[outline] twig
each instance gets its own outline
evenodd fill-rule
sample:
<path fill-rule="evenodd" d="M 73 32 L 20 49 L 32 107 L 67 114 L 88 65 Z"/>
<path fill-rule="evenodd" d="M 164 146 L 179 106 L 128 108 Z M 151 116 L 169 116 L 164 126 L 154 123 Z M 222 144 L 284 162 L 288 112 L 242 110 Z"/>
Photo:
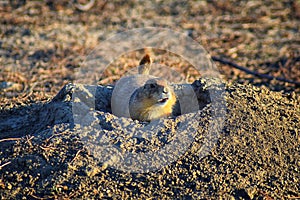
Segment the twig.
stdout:
<path fill-rule="evenodd" d="M 95 3 L 95 0 L 91 0 L 86 4 L 75 3 L 75 7 L 80 10 L 83 11 L 87 11 L 93 7 Z"/>
<path fill-rule="evenodd" d="M 9 141 L 20 140 L 22 138 L 3 138 L 5 139 L 1 139 L 0 142 Z"/>
<path fill-rule="evenodd" d="M 56 150 L 56 148 L 55 147 L 51 147 L 47 146 L 45 147 L 41 145 L 42 146 L 38 146 L 43 150 L 45 151 L 52 150 Z"/>
<path fill-rule="evenodd" d="M 297 87 L 300 86 L 300 82 L 295 81 L 279 77 L 275 77 L 267 74 L 262 74 L 258 72 L 250 70 L 233 62 L 226 60 L 215 56 L 211 56 L 212 60 L 231 66 L 247 73 L 261 78 L 265 78 L 271 80 L 276 80 L 278 81 L 290 83 L 296 85 Z"/>
<path fill-rule="evenodd" d="M 1 169 L 5 166 L 11 163 L 10 161 L 0 166 L 0 170 Z"/>
<path fill-rule="evenodd" d="M 74 159 L 75 161 L 77 157 L 82 150 L 78 150 L 78 151 L 75 156 L 71 161 L 70 163 L 74 162 Z"/>
<path fill-rule="evenodd" d="M 26 143 L 28 143 L 31 147 L 32 145 L 31 141 L 34 137 L 35 136 L 28 137 L 30 136 L 26 135 Z"/>
<path fill-rule="evenodd" d="M 33 194 L 31 194 L 29 195 L 36 199 L 42 200 L 51 199 L 55 197 L 53 196 L 39 197 Z"/>

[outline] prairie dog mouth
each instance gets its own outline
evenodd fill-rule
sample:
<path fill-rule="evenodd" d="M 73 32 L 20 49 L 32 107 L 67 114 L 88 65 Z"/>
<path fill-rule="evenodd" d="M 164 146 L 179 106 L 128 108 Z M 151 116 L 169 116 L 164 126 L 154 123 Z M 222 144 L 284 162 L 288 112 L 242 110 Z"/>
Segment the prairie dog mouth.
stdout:
<path fill-rule="evenodd" d="M 163 103 L 167 102 L 169 98 L 161 98 L 163 99 L 159 99 L 158 102 L 159 103 Z"/>

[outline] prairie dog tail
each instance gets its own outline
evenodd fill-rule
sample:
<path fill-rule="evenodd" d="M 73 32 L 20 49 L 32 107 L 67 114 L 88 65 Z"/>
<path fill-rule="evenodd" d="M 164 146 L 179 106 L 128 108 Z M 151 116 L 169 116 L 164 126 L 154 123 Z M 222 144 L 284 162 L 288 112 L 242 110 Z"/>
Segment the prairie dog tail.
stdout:
<path fill-rule="evenodd" d="M 148 55 L 150 54 L 146 54 L 140 61 L 138 69 L 138 73 L 141 74 L 145 75 L 149 75 L 150 67 L 151 69 L 152 60 L 150 56 Z"/>

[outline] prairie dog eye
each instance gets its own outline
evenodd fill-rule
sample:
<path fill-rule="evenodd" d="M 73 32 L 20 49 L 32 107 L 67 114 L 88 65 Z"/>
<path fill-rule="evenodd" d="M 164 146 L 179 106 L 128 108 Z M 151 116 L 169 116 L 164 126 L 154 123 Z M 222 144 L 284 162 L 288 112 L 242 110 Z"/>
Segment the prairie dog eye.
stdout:
<path fill-rule="evenodd" d="M 150 86 L 150 88 L 155 88 L 155 84 L 151 83 Z"/>

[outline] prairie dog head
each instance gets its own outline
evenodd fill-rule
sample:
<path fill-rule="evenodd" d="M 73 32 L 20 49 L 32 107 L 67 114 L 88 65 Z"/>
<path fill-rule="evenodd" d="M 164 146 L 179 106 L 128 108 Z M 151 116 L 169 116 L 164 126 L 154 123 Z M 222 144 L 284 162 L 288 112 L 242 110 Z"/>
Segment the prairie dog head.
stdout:
<path fill-rule="evenodd" d="M 168 101 L 171 97 L 172 96 L 171 91 L 172 93 L 171 89 L 166 81 L 162 79 L 151 79 L 146 82 L 144 86 L 136 90 L 136 91 L 132 96 L 131 98 L 137 101 L 143 101 L 146 103 L 150 105 L 162 105 Z"/>
<path fill-rule="evenodd" d="M 141 121 L 152 121 L 152 120 L 171 115 L 173 107 L 176 101 L 176 98 L 173 90 L 168 84 L 166 80 L 158 78 L 154 78 L 149 80 L 141 87 L 136 90 L 131 96 L 129 106 L 130 114 L 133 119 L 137 119 Z"/>

